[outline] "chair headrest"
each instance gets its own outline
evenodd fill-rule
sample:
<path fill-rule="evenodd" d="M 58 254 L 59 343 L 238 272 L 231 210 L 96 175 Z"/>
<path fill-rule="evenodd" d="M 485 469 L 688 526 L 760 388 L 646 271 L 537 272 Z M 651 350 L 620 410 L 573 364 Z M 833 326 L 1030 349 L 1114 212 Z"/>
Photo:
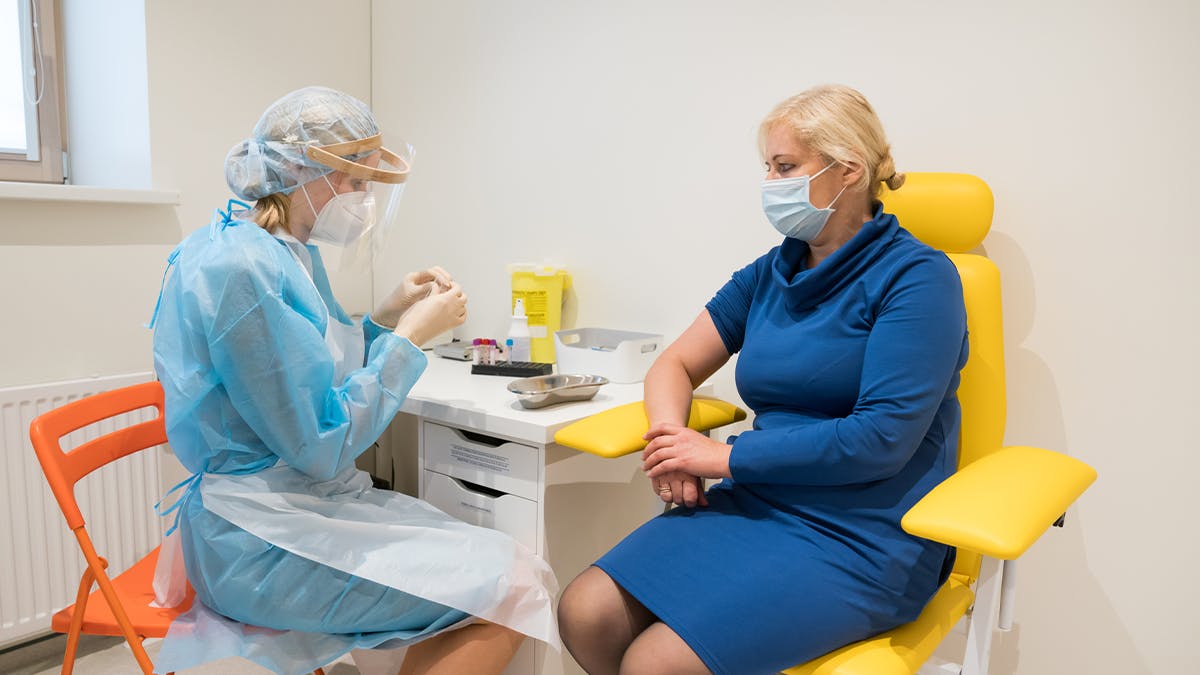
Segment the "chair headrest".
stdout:
<path fill-rule="evenodd" d="M 927 245 L 949 253 L 965 253 L 980 245 L 990 229 L 993 215 L 994 202 L 991 190 L 983 180 L 973 175 L 957 173 L 907 172 L 905 184 L 895 192 L 884 187 L 880 195 L 885 211 L 894 214 L 902 226 Z"/>

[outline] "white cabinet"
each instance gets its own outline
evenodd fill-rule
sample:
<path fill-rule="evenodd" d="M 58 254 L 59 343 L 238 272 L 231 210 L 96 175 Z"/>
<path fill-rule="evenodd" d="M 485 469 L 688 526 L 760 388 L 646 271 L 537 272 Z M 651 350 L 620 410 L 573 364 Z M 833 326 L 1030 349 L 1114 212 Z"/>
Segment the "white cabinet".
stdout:
<path fill-rule="evenodd" d="M 422 498 L 449 514 L 465 522 L 502 531 L 509 534 L 532 551 L 538 551 L 537 528 L 537 449 L 512 443 L 504 443 L 495 448 L 477 440 L 464 442 L 461 431 L 425 421 L 422 428 L 426 458 L 421 490 Z"/>

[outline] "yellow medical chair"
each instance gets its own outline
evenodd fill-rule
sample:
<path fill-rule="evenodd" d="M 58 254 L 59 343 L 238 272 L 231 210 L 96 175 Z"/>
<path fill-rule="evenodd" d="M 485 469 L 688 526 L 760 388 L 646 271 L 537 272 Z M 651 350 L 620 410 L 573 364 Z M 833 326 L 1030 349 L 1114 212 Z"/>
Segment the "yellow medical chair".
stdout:
<path fill-rule="evenodd" d="M 988 185 L 973 175 L 946 173 L 910 173 L 902 189 L 881 195 L 886 210 L 896 215 L 901 225 L 924 242 L 949 254 L 962 279 L 969 334 L 969 359 L 962 372 L 958 393 L 962 409 L 958 471 L 911 508 L 901 521 L 908 533 L 958 547 L 954 572 L 915 621 L 784 671 L 788 675 L 907 675 L 922 674 L 986 675 L 994 629 L 1010 629 L 1015 562 L 1052 524 L 1061 524 L 1061 516 L 1095 479 L 1097 473 L 1086 464 L 1056 452 L 1027 446 L 1003 447 L 1006 404 L 999 270 L 988 258 L 969 252 L 980 245 L 991 226 L 994 199 Z M 605 457 L 616 457 L 642 450 L 648 423 L 640 402 L 598 414 L 559 430 L 554 439 L 560 444 Z M 717 399 L 696 399 L 688 426 L 703 432 L 745 418 L 743 410 Z M 966 647 L 962 663 L 934 663 L 929 660 L 939 643 L 968 614 Z"/>

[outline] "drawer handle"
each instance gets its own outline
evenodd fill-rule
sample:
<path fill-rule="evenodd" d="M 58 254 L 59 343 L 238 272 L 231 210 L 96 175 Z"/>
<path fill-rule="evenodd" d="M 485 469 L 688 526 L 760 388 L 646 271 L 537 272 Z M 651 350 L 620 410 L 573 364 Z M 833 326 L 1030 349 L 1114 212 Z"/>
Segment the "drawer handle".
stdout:
<path fill-rule="evenodd" d="M 468 491 L 484 495 L 493 498 L 498 498 L 508 493 L 479 484 L 457 478 L 451 477 L 449 478 L 459 484 L 459 486 Z"/>
<path fill-rule="evenodd" d="M 468 440 L 481 444 L 487 445 L 494 448 L 499 447 L 507 443 L 506 441 L 463 429 L 454 429 L 453 431 Z"/>

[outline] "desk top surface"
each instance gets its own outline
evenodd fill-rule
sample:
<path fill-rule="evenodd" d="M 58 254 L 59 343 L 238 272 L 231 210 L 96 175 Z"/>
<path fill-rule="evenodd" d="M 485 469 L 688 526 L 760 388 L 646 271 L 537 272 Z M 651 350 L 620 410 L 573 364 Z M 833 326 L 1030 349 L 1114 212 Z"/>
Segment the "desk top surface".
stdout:
<path fill-rule="evenodd" d="M 429 361 L 427 369 L 415 385 L 400 410 L 429 420 L 517 441 L 550 444 L 556 431 L 570 423 L 612 407 L 642 400 L 643 383 L 622 384 L 609 383 L 600 387 L 596 395 L 590 400 L 569 402 L 538 409 L 524 409 L 515 395 L 507 390 L 507 384 L 517 378 L 488 375 L 471 375 L 469 362 L 451 360 L 428 353 Z"/>

